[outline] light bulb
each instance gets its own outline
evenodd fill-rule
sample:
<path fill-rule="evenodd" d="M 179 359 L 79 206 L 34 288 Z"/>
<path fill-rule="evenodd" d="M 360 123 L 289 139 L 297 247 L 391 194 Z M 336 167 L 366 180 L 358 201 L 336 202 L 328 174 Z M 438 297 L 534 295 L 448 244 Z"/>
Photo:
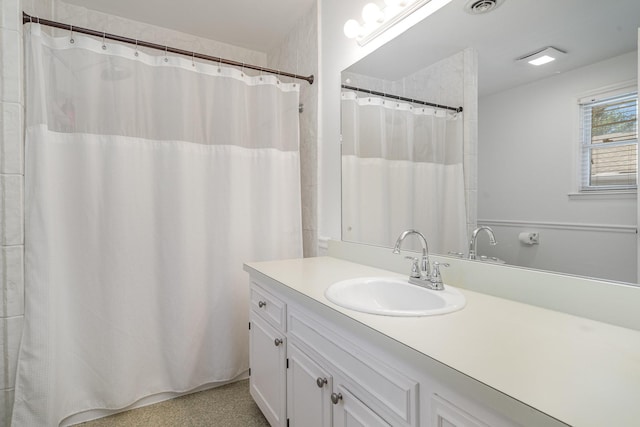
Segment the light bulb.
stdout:
<path fill-rule="evenodd" d="M 349 38 L 355 38 L 359 36 L 361 32 L 361 27 L 359 23 L 359 22 L 354 19 L 349 19 L 351 20 L 346 21 L 343 28 L 345 36 Z"/>
<path fill-rule="evenodd" d="M 363 20 L 367 23 L 371 23 L 380 22 L 384 19 L 384 15 L 378 6 L 374 3 L 368 3 L 363 7 L 362 14 Z"/>

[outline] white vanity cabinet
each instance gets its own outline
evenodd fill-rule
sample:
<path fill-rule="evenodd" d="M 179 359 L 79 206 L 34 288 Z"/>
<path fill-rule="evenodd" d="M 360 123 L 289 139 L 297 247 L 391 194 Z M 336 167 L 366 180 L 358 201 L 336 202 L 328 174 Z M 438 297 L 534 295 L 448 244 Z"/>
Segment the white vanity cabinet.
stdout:
<path fill-rule="evenodd" d="M 250 330 L 250 394 L 273 427 L 286 427 L 286 351 L 285 322 L 286 307 L 283 302 L 258 286 L 252 285 L 251 289 Z"/>
<path fill-rule="evenodd" d="M 318 316 L 300 305 L 289 303 L 287 322 L 288 347 L 301 354 L 318 369 L 318 376 L 310 375 L 307 381 L 310 388 L 317 387 L 327 379 L 326 384 L 313 402 L 324 409 L 329 408 L 333 424 L 316 424 L 310 419 L 305 419 L 303 424 L 291 424 L 291 426 L 323 425 L 336 427 L 375 426 L 392 426 L 413 427 L 418 426 L 418 382 L 410 378 L 373 354 L 357 345 L 350 338 Z M 303 399 L 293 388 L 286 391 L 297 396 L 289 401 L 295 405 L 294 399 L 299 402 Z M 291 377 L 295 376 L 290 359 L 287 375 Z M 296 413 L 297 408 L 288 407 L 288 414 Z"/>
<path fill-rule="evenodd" d="M 320 366 L 294 344 L 289 343 L 288 354 L 289 361 L 287 373 L 288 419 L 290 426 L 319 427 L 365 427 L 388 426 L 391 425 L 365 404 L 345 386 L 346 381 L 341 381 L 338 375 L 335 380 L 332 372 Z"/>
<path fill-rule="evenodd" d="M 287 390 L 287 413 L 290 426 L 328 427 L 332 425 L 331 419 L 332 415 L 331 400 L 333 385 L 333 379 L 331 373 L 316 363 L 296 345 L 289 342 L 288 347 Z"/>
<path fill-rule="evenodd" d="M 289 426 L 320 427 L 365 427 L 390 426 L 387 422 L 364 403 L 345 386 L 345 381 L 341 381 L 339 375 L 334 382 L 334 374 L 329 369 L 325 369 L 316 363 L 305 353 L 294 344 L 289 343 L 288 348 L 287 392 L 288 400 L 287 407 Z"/>
<path fill-rule="evenodd" d="M 467 304 L 463 310 L 441 316 L 403 317 L 379 316 L 350 310 L 334 304 L 326 298 L 325 292 L 333 283 L 358 277 L 396 277 L 396 273 L 332 257 L 318 257 L 244 264 L 252 283 L 251 314 L 274 329 L 260 327 L 264 350 L 252 349 L 252 373 L 271 363 L 270 380 L 252 378 L 254 396 L 280 395 L 280 405 L 259 403 L 267 414 L 271 408 L 279 407 L 281 416 L 268 415 L 273 425 L 303 426 L 388 425 L 406 427 L 548 427 L 620 425 L 636 425 L 640 415 L 637 399 L 640 387 L 632 374 L 638 371 L 633 357 L 640 354 L 640 332 L 464 289 Z M 272 361 L 266 350 L 276 348 L 272 341 L 278 337 L 286 344 L 284 360 Z M 615 385 L 620 392 L 612 395 L 607 388 L 597 387 L 602 382 Z M 590 381 L 596 365 L 600 381 Z M 270 297 L 275 301 L 260 305 L 261 297 Z M 580 354 L 581 363 L 575 363 L 575 354 Z"/>
<path fill-rule="evenodd" d="M 252 277 L 251 283 L 250 336 L 250 392 L 272 427 L 374 427 L 383 426 L 406 427 L 469 427 L 504 426 L 509 424 L 479 421 L 486 413 L 474 405 L 462 404 L 463 410 L 436 394 L 446 389 L 438 386 L 420 371 L 380 350 L 380 343 L 374 345 L 336 324 L 316 311 L 318 302 L 299 300 L 281 288 Z M 482 414 L 477 418 L 468 412 L 476 413 Z"/>
<path fill-rule="evenodd" d="M 418 383 L 362 349 L 324 323 L 321 318 L 306 310 L 300 305 L 290 301 L 265 285 L 251 280 L 250 347 L 251 376 L 250 383 L 251 394 L 272 426 L 324 427 L 389 426 L 418 427 Z"/>

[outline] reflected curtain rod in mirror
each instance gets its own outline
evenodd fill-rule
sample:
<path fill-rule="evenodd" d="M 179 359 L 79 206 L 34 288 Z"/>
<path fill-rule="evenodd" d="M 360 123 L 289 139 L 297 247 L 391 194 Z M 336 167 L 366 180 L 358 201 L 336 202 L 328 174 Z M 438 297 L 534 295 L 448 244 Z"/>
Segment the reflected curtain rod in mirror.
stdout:
<path fill-rule="evenodd" d="M 344 89 L 362 92 L 381 97 L 397 100 L 408 102 L 416 104 L 428 106 L 453 111 L 458 113 L 463 111 L 463 107 L 453 107 L 410 98 L 371 90 L 348 85 L 344 84 L 340 86 Z"/>

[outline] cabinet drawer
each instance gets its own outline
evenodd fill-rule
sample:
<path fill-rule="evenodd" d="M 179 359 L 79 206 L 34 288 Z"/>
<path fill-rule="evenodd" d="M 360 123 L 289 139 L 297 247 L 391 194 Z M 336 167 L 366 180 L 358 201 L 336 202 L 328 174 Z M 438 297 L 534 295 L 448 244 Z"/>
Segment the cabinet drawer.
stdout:
<path fill-rule="evenodd" d="M 385 419 L 392 421 L 392 425 L 416 426 L 418 422 L 418 411 L 417 407 L 418 383 L 391 367 L 381 362 L 374 356 L 360 349 L 347 339 L 337 334 L 310 317 L 292 308 L 288 315 L 288 335 L 290 339 L 299 341 L 303 343 L 316 354 L 338 369 L 350 384 L 348 388 L 353 392 L 358 394 L 359 399 L 366 405 Z"/>
<path fill-rule="evenodd" d="M 285 303 L 262 288 L 255 282 L 251 280 L 250 299 L 251 310 L 263 318 L 280 331 L 284 332 L 286 328 L 286 305 Z"/>

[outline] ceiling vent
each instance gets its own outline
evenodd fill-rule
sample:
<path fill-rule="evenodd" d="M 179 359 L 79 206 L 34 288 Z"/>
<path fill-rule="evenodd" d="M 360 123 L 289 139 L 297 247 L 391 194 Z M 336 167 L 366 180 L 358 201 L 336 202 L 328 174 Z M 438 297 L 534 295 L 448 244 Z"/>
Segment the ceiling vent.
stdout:
<path fill-rule="evenodd" d="M 465 12 L 476 15 L 479 14 L 484 14 L 492 11 L 499 7 L 505 0 L 470 0 L 465 6 Z"/>

